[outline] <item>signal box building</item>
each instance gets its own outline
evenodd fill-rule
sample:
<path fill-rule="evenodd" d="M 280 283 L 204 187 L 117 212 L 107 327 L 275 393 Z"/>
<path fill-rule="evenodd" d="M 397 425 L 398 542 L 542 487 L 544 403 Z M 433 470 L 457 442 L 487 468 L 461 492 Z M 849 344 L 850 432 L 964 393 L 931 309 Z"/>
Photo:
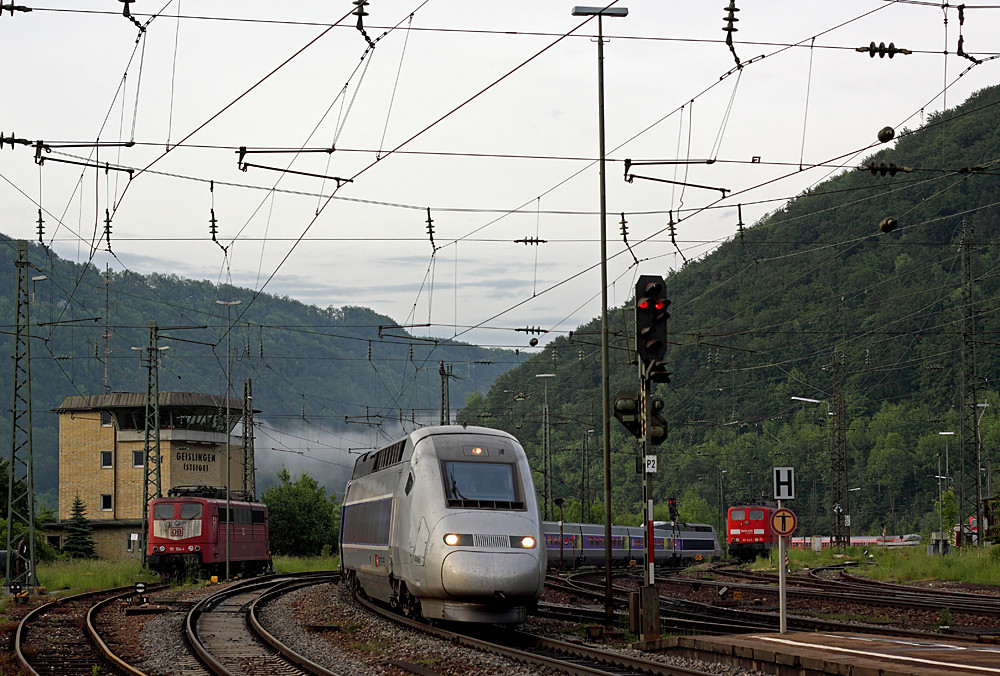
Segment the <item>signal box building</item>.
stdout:
<path fill-rule="evenodd" d="M 58 522 L 45 530 L 51 544 L 61 546 L 76 496 L 80 497 L 86 509 L 86 516 L 93 528 L 96 553 L 101 559 L 140 558 L 143 501 L 145 496 L 145 393 L 118 392 L 104 395 L 69 396 L 55 411 L 59 417 L 59 469 Z M 224 397 L 197 393 L 161 392 L 159 396 L 160 482 L 162 495 L 177 486 L 230 486 L 235 493 L 243 489 L 243 438 L 232 436 L 232 430 L 242 418 L 242 399 L 229 398 L 229 421 Z"/>

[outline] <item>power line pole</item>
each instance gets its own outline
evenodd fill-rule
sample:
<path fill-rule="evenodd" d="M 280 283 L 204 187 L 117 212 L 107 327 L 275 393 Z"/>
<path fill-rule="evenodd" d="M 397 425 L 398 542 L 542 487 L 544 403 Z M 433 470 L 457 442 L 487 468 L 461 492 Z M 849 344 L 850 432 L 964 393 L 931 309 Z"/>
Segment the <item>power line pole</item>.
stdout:
<path fill-rule="evenodd" d="M 850 516 L 846 437 L 846 416 L 842 386 L 841 359 L 843 354 L 834 349 L 830 365 L 833 382 L 833 410 L 834 418 L 831 433 L 831 467 L 833 488 L 832 503 L 832 537 L 834 546 L 845 548 L 850 545 Z"/>
<path fill-rule="evenodd" d="M 441 406 L 440 425 L 450 425 L 450 379 L 457 377 L 453 375 L 452 365 L 441 361 L 439 364 L 439 374 L 441 377 Z"/>
<path fill-rule="evenodd" d="M 978 432 L 978 384 L 976 358 L 976 332 L 974 286 L 972 270 L 972 256 L 974 227 L 963 220 L 962 250 L 962 286 L 961 290 L 962 330 L 961 363 L 962 367 L 960 440 L 961 448 L 958 498 L 961 542 L 971 541 L 972 533 L 966 517 L 976 515 L 977 532 L 982 533 L 981 527 L 983 523 L 982 506 L 981 451 Z"/>
<path fill-rule="evenodd" d="M 161 349 L 158 345 L 158 329 L 155 321 L 149 321 L 149 338 L 145 353 L 140 359 L 145 362 L 147 369 L 147 380 L 144 425 L 144 457 L 143 462 L 144 480 L 143 501 L 142 505 L 141 556 L 142 566 L 146 567 L 149 523 L 149 503 L 152 499 L 162 497 L 160 463 L 160 425 L 158 375 L 159 357 Z M 133 348 L 133 350 L 143 351 L 143 348 Z"/>
<path fill-rule="evenodd" d="M 254 432 L 253 409 L 252 382 L 250 378 L 244 378 L 243 414 L 243 473 L 242 492 L 251 499 L 256 499 L 255 475 Z"/>
<path fill-rule="evenodd" d="M 27 256 L 27 241 L 18 240 L 18 258 L 15 262 L 17 273 L 17 298 L 13 363 L 10 450 L 8 472 L 8 517 L 6 547 L 8 552 L 5 574 L 6 587 L 13 593 L 14 589 L 37 586 L 35 546 L 34 493 L 32 439 L 28 271 L 30 266 Z"/>

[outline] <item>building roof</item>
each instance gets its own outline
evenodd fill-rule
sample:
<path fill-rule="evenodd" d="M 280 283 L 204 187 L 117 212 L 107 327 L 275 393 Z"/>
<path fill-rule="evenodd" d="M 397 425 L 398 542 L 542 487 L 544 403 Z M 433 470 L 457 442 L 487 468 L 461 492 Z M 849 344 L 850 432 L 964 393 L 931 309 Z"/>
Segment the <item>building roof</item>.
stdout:
<path fill-rule="evenodd" d="M 61 405 L 52 410 L 57 413 L 119 409 L 141 408 L 146 406 L 146 394 L 138 392 L 114 392 L 109 394 L 68 396 Z M 159 407 L 213 408 L 217 409 L 226 407 L 226 399 L 222 396 L 199 393 L 181 392 L 159 392 Z M 243 400 L 239 398 L 229 397 L 229 409 L 242 410 Z"/>

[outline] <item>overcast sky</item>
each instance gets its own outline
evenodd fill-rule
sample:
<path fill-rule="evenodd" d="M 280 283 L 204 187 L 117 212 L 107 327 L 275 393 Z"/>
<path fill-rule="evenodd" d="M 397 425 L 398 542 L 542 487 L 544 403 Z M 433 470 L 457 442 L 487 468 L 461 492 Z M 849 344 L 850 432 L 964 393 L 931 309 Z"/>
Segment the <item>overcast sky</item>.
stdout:
<path fill-rule="evenodd" d="M 5 144 L 0 154 L 0 232 L 37 242 L 37 209 L 43 208 L 45 242 L 71 261 L 231 283 L 324 306 L 363 305 L 417 327 L 412 331 L 488 345 L 527 347 L 526 326 L 563 333 L 600 314 L 598 135 L 596 19 L 573 16 L 571 1 L 371 0 L 361 33 L 350 1 L 137 0 L 129 5 L 140 31 L 117 0 L 18 0 L 35 11 L 0 17 L 5 68 L 0 123 L 4 135 L 52 144 L 39 167 L 33 147 Z M 961 32 L 965 51 L 984 59 L 1000 52 L 1000 9 L 966 2 L 964 16 L 938 3 L 873 0 L 739 0 L 733 53 L 724 42 L 725 1 L 622 0 L 628 17 L 604 19 L 610 304 L 621 305 L 629 296 L 637 274 L 661 274 L 709 251 L 737 231 L 739 204 L 747 226 L 810 186 L 873 153 L 881 127 L 916 128 L 931 112 L 959 104 L 973 91 L 998 82 L 1000 59 L 978 65 L 955 54 Z M 642 178 L 624 181 L 625 160 L 716 159 L 712 164 L 633 166 L 633 175 L 692 183 L 687 188 Z M 856 52 L 874 40 L 914 51 L 891 59 Z M 336 152 L 247 153 L 241 172 L 236 148 L 259 149 L 331 149 Z M 99 140 L 104 144 L 134 140 L 134 147 L 57 147 Z M 110 255 L 103 237 L 106 209 L 112 220 Z M 619 232 L 622 211 L 628 223 L 629 252 Z M 107 173 L 56 159 L 112 166 Z M 666 232 L 671 214 L 676 221 L 676 247 Z M 216 244 L 208 231 L 213 207 L 218 229 Z M 433 221 L 433 244 L 427 231 L 428 207 Z"/>

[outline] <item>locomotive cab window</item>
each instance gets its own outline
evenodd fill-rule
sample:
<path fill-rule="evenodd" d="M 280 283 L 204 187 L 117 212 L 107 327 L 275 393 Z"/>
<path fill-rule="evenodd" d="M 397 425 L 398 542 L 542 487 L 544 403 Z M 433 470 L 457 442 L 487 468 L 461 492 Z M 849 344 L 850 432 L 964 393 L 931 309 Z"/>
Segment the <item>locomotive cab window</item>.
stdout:
<path fill-rule="evenodd" d="M 200 519 L 202 515 L 202 504 L 181 504 L 180 519 L 191 520 Z"/>
<path fill-rule="evenodd" d="M 154 505 L 153 516 L 154 520 L 170 520 L 174 518 L 174 503 L 159 503 Z"/>
<path fill-rule="evenodd" d="M 740 521 L 745 519 L 745 513 L 743 509 L 738 510 L 734 508 L 731 512 L 731 519 L 735 521 Z"/>
<path fill-rule="evenodd" d="M 749 517 L 747 517 L 751 520 L 761 520 L 764 518 L 764 514 L 763 510 L 759 509 L 753 509 L 749 511 Z"/>
<path fill-rule="evenodd" d="M 450 507 L 489 509 L 524 509 L 524 503 L 519 488 L 515 465 L 507 463 L 444 461 L 443 468 L 446 498 Z"/>

